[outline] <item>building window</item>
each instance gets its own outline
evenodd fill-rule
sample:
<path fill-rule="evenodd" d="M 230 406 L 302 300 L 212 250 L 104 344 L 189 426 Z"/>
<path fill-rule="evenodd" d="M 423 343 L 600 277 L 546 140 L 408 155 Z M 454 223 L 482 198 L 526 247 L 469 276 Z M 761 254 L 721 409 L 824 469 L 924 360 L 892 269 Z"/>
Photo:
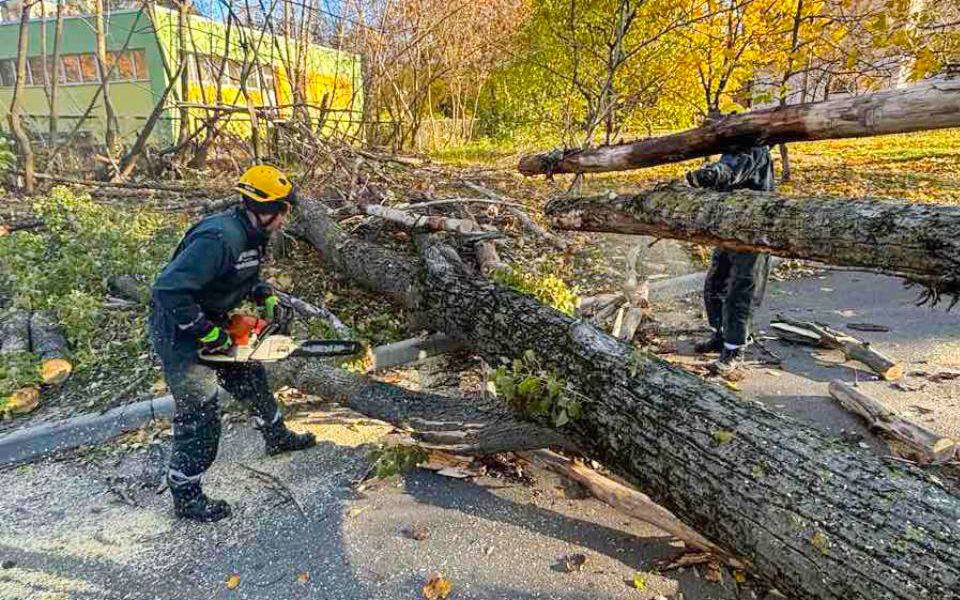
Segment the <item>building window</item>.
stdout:
<path fill-rule="evenodd" d="M 95 83 L 100 81 L 100 77 L 96 57 L 93 53 L 88 54 L 82 54 L 78 56 L 80 65 L 80 69 L 82 76 L 82 81 L 85 83 Z"/>
<path fill-rule="evenodd" d="M 93 84 L 100 83 L 100 78 L 96 55 L 93 53 L 62 55 L 55 71 L 61 84 Z M 149 80 L 149 74 L 143 49 L 121 52 L 109 52 L 106 68 L 115 63 L 110 81 L 128 81 Z M 28 57 L 26 68 L 25 85 L 43 86 L 46 77 L 41 56 Z M 14 87 L 16 72 L 16 59 L 1 59 L 0 64 L 0 87 Z M 53 71 L 52 59 L 47 58 Z"/>

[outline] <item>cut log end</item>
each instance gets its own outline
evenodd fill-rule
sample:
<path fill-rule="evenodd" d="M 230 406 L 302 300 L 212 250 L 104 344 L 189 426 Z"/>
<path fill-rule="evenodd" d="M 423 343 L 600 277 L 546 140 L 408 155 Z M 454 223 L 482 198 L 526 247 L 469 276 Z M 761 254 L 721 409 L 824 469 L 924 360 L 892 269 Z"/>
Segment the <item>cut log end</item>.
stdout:
<path fill-rule="evenodd" d="M 61 358 L 52 358 L 42 362 L 40 368 L 40 376 L 44 384 L 49 385 L 59 385 L 65 382 L 69 377 L 72 372 L 72 365 L 68 360 Z"/>
<path fill-rule="evenodd" d="M 889 381 L 893 381 L 901 379 L 904 375 L 904 371 L 902 365 L 898 364 L 895 364 L 890 367 L 884 372 L 880 374 L 883 379 Z"/>
<path fill-rule="evenodd" d="M 34 386 L 27 386 L 17 390 L 10 395 L 4 409 L 10 414 L 15 415 L 26 414 L 31 412 L 36 409 L 40 401 L 40 389 Z"/>

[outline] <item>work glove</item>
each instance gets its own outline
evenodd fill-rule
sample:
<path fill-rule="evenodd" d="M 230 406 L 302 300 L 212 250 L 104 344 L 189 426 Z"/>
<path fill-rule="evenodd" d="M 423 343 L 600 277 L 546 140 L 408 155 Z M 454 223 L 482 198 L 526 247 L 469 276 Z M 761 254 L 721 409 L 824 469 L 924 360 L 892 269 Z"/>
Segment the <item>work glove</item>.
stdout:
<path fill-rule="evenodd" d="M 262 305 L 264 310 L 263 315 L 266 320 L 271 321 L 275 320 L 279 313 L 281 305 L 280 298 L 274 294 L 270 294 L 263 300 Z"/>
<path fill-rule="evenodd" d="M 206 334 L 198 338 L 203 351 L 208 354 L 223 354 L 227 353 L 232 345 L 232 341 L 229 335 L 224 330 L 217 326 L 213 326 Z"/>

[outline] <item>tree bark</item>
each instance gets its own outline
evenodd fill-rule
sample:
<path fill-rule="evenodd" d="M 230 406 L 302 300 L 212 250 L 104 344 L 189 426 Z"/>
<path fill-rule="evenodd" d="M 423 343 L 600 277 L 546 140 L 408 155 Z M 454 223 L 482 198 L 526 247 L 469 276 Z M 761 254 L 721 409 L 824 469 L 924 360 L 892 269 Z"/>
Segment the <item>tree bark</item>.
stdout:
<path fill-rule="evenodd" d="M 28 34 L 30 14 L 32 2 L 24 1 L 21 6 L 21 10 L 16 63 L 16 78 L 8 115 L 8 122 L 17 144 L 19 163 L 20 167 L 24 174 L 24 192 L 31 195 L 35 188 L 35 157 L 29 138 L 23 126 L 23 98 L 25 83 L 29 34 Z"/>
<path fill-rule="evenodd" d="M 700 127 L 670 135 L 592 149 L 559 151 L 521 157 L 518 170 L 525 175 L 617 171 L 653 166 L 721 153 L 731 147 L 843 138 L 852 138 L 954 127 L 960 126 L 960 78 L 927 82 L 908 87 L 816 103 L 793 105 L 754 111 L 724 117 Z"/>
<path fill-rule="evenodd" d="M 96 55 L 98 67 L 101 78 L 101 84 L 103 91 L 103 99 L 105 114 L 105 143 L 107 147 L 107 155 L 112 157 L 116 148 L 117 124 L 117 119 L 109 91 L 109 79 L 113 71 L 112 65 L 108 65 L 106 43 L 105 13 L 104 0 L 94 0 L 94 9 L 96 44 Z"/>
<path fill-rule="evenodd" d="M 765 252 L 788 258 L 808 259 L 836 265 L 874 268 L 921 283 L 929 289 L 935 302 L 942 293 L 956 295 L 960 290 L 960 207 L 820 197 L 785 197 L 770 193 L 743 191 L 724 193 L 694 188 L 680 184 L 667 184 L 634 195 L 602 196 L 553 200 L 544 209 L 554 226 L 562 229 L 648 235 L 754 252 Z"/>
<path fill-rule="evenodd" d="M 55 27 L 53 45 L 52 61 L 53 69 L 50 84 L 49 109 L 48 127 L 51 143 L 55 145 L 58 143 L 59 129 L 58 123 L 59 111 L 58 95 L 60 82 L 59 71 L 62 44 L 63 20 L 63 8 L 64 0 L 57 0 L 56 7 Z"/>
<path fill-rule="evenodd" d="M 875 400 L 841 381 L 832 381 L 829 385 L 829 393 L 848 410 L 857 414 L 867 421 L 871 428 L 885 432 L 889 436 L 905 444 L 917 455 L 910 458 L 916 458 L 922 463 L 942 464 L 957 459 L 958 441 L 935 433 L 894 413 Z"/>
<path fill-rule="evenodd" d="M 540 304 L 535 299 L 469 274 L 452 251 L 438 244 L 424 243 L 420 261 L 402 257 L 371 244 L 352 240 L 331 222 L 321 204 L 309 199 L 303 200 L 304 232 L 326 263 L 367 288 L 382 293 L 425 316 L 435 327 L 460 340 L 492 364 L 533 350 L 540 363 L 581 395 L 583 414 L 559 430 L 565 438 L 633 484 L 709 540 L 751 563 L 751 571 L 790 597 L 817 599 L 880 599 L 955 596 L 960 582 L 960 500 L 911 470 L 885 464 L 879 458 L 843 446 L 804 425 L 767 410 L 605 334 L 593 326 Z"/>
<path fill-rule="evenodd" d="M 17 310 L 15 309 L 8 312 L 3 321 L 0 331 L 0 354 L 11 354 L 25 352 L 29 352 L 30 348 L 30 334 L 29 330 L 30 316 L 30 312 L 25 310 Z"/>

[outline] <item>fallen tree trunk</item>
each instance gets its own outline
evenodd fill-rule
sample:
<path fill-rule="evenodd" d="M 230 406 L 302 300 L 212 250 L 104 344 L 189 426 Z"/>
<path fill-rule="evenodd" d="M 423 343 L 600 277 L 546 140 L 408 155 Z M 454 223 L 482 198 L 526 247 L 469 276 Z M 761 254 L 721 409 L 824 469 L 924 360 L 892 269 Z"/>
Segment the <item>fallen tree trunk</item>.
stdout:
<path fill-rule="evenodd" d="M 31 351 L 40 358 L 40 376 L 44 384 L 51 385 L 60 385 L 71 375 L 73 366 L 67 358 L 67 342 L 55 314 L 51 311 L 34 311 L 30 318 L 30 329 Z"/>
<path fill-rule="evenodd" d="M 885 380 L 892 381 L 903 377 L 903 367 L 893 360 L 877 351 L 869 344 L 844 333 L 820 324 L 804 321 L 796 321 L 784 318 L 778 315 L 771 324 L 771 328 L 781 337 L 789 341 L 814 345 L 825 348 L 841 350 L 847 360 L 856 360 L 866 365 Z"/>
<path fill-rule="evenodd" d="M 733 146 L 772 145 L 791 142 L 864 137 L 954 127 L 960 126 L 960 78 L 920 83 L 913 86 L 817 103 L 791 105 L 726 116 L 701 127 L 669 135 L 592 149 L 557 151 L 521 157 L 518 169 L 523 175 L 601 172 L 633 169 L 686 160 L 720 153 Z"/>
<path fill-rule="evenodd" d="M 861 416 L 871 428 L 882 431 L 894 439 L 906 444 L 915 454 L 907 458 L 916 459 L 922 463 L 942 464 L 957 459 L 958 444 L 956 440 L 937 434 L 894 413 L 875 400 L 869 397 L 852 387 L 840 381 L 832 381 L 828 387 L 830 394 L 848 410 Z"/>
<path fill-rule="evenodd" d="M 960 207 L 951 206 L 820 197 L 785 197 L 770 193 L 747 191 L 724 193 L 672 183 L 633 195 L 554 199 L 544 208 L 554 227 L 564 229 L 648 235 L 746 251 L 771 253 L 782 257 L 814 260 L 837 265 L 878 268 L 889 274 L 903 277 L 923 284 L 936 302 L 941 294 L 956 295 L 960 290 Z"/>
<path fill-rule="evenodd" d="M 955 596 L 960 582 L 960 500 L 909 469 L 885 464 L 878 457 L 848 449 L 806 426 L 765 409 L 604 334 L 591 325 L 544 306 L 532 298 L 468 274 L 453 251 L 440 245 L 425 244 L 420 261 L 400 256 L 369 243 L 353 240 L 332 224 L 321 204 L 307 198 L 302 204 L 304 232 L 328 264 L 364 286 L 404 304 L 496 365 L 502 357 L 518 357 L 528 350 L 581 398 L 582 414 L 559 430 L 566 439 L 644 492 L 706 538 L 750 563 L 751 571 L 790 597 L 847 600 Z"/>

